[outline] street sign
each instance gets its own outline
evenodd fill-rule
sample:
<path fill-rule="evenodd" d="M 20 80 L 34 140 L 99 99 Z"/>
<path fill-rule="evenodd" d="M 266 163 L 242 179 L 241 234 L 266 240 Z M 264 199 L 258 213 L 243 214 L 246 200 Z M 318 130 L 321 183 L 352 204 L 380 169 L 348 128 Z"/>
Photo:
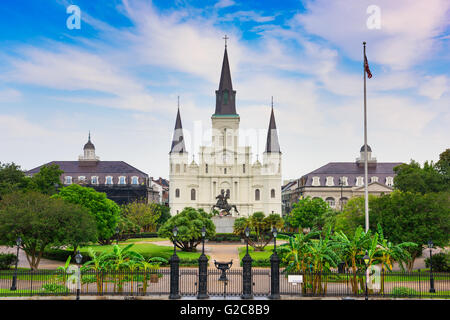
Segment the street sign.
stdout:
<path fill-rule="evenodd" d="M 291 283 L 293 284 L 291 285 L 297 285 L 298 283 L 302 283 L 303 281 L 303 276 L 301 275 L 288 275 L 288 282 Z"/>

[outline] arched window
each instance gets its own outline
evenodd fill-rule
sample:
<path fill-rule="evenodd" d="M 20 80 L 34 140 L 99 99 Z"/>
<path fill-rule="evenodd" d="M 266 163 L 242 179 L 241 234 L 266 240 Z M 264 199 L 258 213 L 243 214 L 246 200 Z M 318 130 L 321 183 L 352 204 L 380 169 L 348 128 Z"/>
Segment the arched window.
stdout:
<path fill-rule="evenodd" d="M 196 200 L 196 190 L 195 189 L 191 189 L 191 200 Z"/>
<path fill-rule="evenodd" d="M 208 164 L 206 164 L 205 167 L 205 173 L 208 173 Z"/>
<path fill-rule="evenodd" d="M 327 202 L 330 207 L 334 207 L 335 205 L 335 199 L 332 197 L 327 197 L 325 201 Z"/>
<path fill-rule="evenodd" d="M 243 164 L 243 173 L 245 173 L 245 164 Z"/>
<path fill-rule="evenodd" d="M 181 190 L 177 189 L 175 191 L 175 197 L 178 198 L 180 197 L 180 191 Z"/>
<path fill-rule="evenodd" d="M 106 179 L 106 184 L 108 185 L 112 185 L 113 184 L 113 180 L 112 176 L 107 176 Z"/>
<path fill-rule="evenodd" d="M 224 168 L 224 174 L 227 174 L 227 168 Z"/>
<path fill-rule="evenodd" d="M 133 176 L 132 179 L 132 183 L 133 185 L 137 185 L 138 183 L 138 177 L 137 176 Z"/>
<path fill-rule="evenodd" d="M 126 177 L 122 176 L 120 176 L 119 179 L 119 184 L 123 185 L 126 184 Z"/>
<path fill-rule="evenodd" d="M 275 198 L 275 189 L 271 189 L 271 198 Z"/>
<path fill-rule="evenodd" d="M 260 191 L 261 190 L 257 189 L 255 191 L 255 200 L 258 201 L 260 200 Z"/>

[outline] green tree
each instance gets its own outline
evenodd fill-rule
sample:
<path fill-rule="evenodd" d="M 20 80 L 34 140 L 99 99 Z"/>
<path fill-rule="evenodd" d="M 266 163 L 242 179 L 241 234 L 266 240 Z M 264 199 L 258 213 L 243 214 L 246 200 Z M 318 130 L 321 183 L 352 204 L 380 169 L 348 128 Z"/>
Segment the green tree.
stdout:
<path fill-rule="evenodd" d="M 48 195 L 52 195 L 56 193 L 60 183 L 60 177 L 65 171 L 60 170 L 58 164 L 53 164 L 51 165 L 45 165 L 41 167 L 39 172 L 33 175 L 28 186 L 28 190 L 37 191 Z"/>
<path fill-rule="evenodd" d="M 450 183 L 450 147 L 443 152 L 439 155 L 439 160 L 436 164 L 436 168 L 440 174 L 444 177 L 444 182 L 447 187 L 447 191 L 448 190 Z"/>
<path fill-rule="evenodd" d="M 365 225 L 365 199 L 362 195 L 361 197 L 354 197 L 349 200 L 344 207 L 342 212 L 338 212 L 335 218 L 335 231 L 342 231 L 348 236 L 353 235 L 357 228 Z M 369 209 L 371 210 L 373 202 L 377 197 L 373 195 L 369 195 Z M 372 220 L 371 216 L 369 211 L 369 218 Z"/>
<path fill-rule="evenodd" d="M 95 241 L 96 231 L 94 225 L 94 220 L 87 210 L 81 206 L 68 203 L 61 199 L 52 199 L 48 196 L 37 192 L 16 192 L 5 195 L 0 204 L 0 241 L 10 246 L 14 246 L 18 237 L 22 238 L 21 248 L 25 253 L 30 266 L 33 270 L 37 269 L 44 250 L 48 247 L 58 247 L 66 245 L 73 245 L 76 243 Z"/>
<path fill-rule="evenodd" d="M 431 192 L 435 192 L 448 191 L 450 186 L 445 180 L 445 176 L 439 172 L 438 168 L 431 162 L 426 161 L 422 168 L 419 163 L 412 160 L 410 164 L 402 164 L 393 168 L 396 175 L 394 178 L 394 188 L 398 190 L 422 193 L 423 194 Z M 440 164 L 445 168 L 444 161 Z"/>
<path fill-rule="evenodd" d="M 122 206 L 122 211 L 123 215 L 127 217 L 133 223 L 140 227 L 140 232 L 152 232 L 156 231 L 157 227 L 157 222 L 162 213 L 162 209 L 160 205 L 153 203 L 148 204 L 136 201 L 135 201 Z"/>
<path fill-rule="evenodd" d="M 72 185 L 62 188 L 58 194 L 52 196 L 56 198 L 61 198 L 71 203 L 78 204 L 88 209 L 89 211 L 95 219 L 96 223 L 98 240 L 100 244 L 110 244 L 113 237 L 120 218 L 120 207 L 113 201 L 107 198 L 105 193 L 98 192 L 92 188 L 84 187 L 73 183 Z"/>
<path fill-rule="evenodd" d="M 315 198 L 311 199 L 308 195 L 308 197 L 301 199 L 296 203 L 293 204 L 293 207 L 287 218 L 288 223 L 293 227 L 298 229 L 305 228 L 311 228 L 315 227 L 321 229 L 322 229 L 325 224 L 325 217 L 330 210 L 331 210 L 329 206 L 323 199 L 319 198 Z"/>
<path fill-rule="evenodd" d="M 171 216 L 169 207 L 162 204 L 157 204 L 160 208 L 161 214 L 157 221 L 157 227 L 158 231 L 159 229 L 166 221 L 170 219 Z"/>
<path fill-rule="evenodd" d="M 403 192 L 397 190 L 388 195 L 381 196 L 375 199 L 371 205 L 370 218 L 371 228 L 375 229 L 379 223 L 380 224 L 386 237 L 394 243 L 413 242 L 419 246 L 412 248 L 408 248 L 411 255 L 411 260 L 408 265 L 408 270 L 412 270 L 416 258 L 421 255 L 422 251 L 426 246 L 429 239 L 432 239 L 436 246 L 443 247 L 447 246 L 449 242 L 450 226 L 450 192 L 445 192 L 421 194 L 422 193 Z"/>
<path fill-rule="evenodd" d="M 178 233 L 175 244 L 179 248 L 183 251 L 194 251 L 196 247 L 202 240 L 201 233 L 202 228 L 206 227 L 206 239 L 215 235 L 215 226 L 209 214 L 202 209 L 195 209 L 187 206 L 186 208 L 176 215 L 171 217 L 164 225 L 162 225 L 158 232 L 159 237 L 168 238 L 173 242 L 174 240 L 172 230 L 176 225 L 178 229 Z"/>
<path fill-rule="evenodd" d="M 265 247 L 273 238 L 272 232 L 272 228 L 275 227 L 279 230 L 284 226 L 284 222 L 281 216 L 277 214 L 273 213 L 266 217 L 263 212 L 256 212 L 248 218 L 241 217 L 235 220 L 233 229 L 233 233 L 244 237 L 244 233 L 247 226 L 249 227 L 252 233 L 256 235 L 256 240 L 253 240 L 251 236 L 249 239 L 249 245 L 253 247 L 255 251 L 263 251 Z"/>
<path fill-rule="evenodd" d="M 20 166 L 13 163 L 6 163 L 4 164 L 0 163 L 0 201 L 4 195 L 16 191 L 26 189 L 30 181 L 29 177 L 26 177 L 24 173 L 20 168 Z"/>

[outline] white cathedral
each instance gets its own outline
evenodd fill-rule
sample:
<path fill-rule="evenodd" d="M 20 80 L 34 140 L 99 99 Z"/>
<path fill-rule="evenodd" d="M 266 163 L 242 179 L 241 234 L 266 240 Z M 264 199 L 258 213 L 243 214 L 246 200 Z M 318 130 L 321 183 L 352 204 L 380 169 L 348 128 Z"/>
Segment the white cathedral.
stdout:
<path fill-rule="evenodd" d="M 225 49 L 220 79 L 219 88 L 216 92 L 216 105 L 215 112 L 212 116 L 212 146 L 201 146 L 198 155 L 198 164 L 193 159 L 190 163 L 185 146 L 179 107 L 177 114 L 171 149 L 169 154 L 170 168 L 169 204 L 172 216 L 179 213 L 186 207 L 201 208 L 209 213 L 217 202 L 217 196 L 221 194 L 228 195 L 227 202 L 231 205 L 235 205 L 237 210 L 230 211 L 234 217 L 240 216 L 245 217 L 261 210 L 267 215 L 273 213 L 281 214 L 281 161 L 282 157 L 279 144 L 274 115 L 273 106 L 271 111 L 265 151 L 263 155 L 263 164 L 258 159 L 252 163 L 252 154 L 250 146 L 238 146 L 240 117 L 236 112 L 235 98 L 237 92 L 233 90 L 226 44 Z"/>

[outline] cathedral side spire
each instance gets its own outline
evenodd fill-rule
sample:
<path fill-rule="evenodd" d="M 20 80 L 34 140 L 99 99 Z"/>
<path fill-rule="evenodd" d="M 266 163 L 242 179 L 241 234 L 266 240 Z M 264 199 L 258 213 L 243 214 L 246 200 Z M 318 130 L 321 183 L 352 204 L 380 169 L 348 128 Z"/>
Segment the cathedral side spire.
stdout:
<path fill-rule="evenodd" d="M 274 115 L 273 102 L 273 96 L 271 105 L 272 103 L 271 113 L 267 137 L 266 147 L 265 152 L 268 153 L 275 153 L 273 152 L 281 153 L 278 138 L 276 124 Z"/>
<path fill-rule="evenodd" d="M 227 49 L 227 45 L 226 41 L 229 37 L 225 36 L 225 47 L 221 73 L 219 85 L 219 89 L 216 92 L 216 104 L 215 115 L 236 115 L 235 98 L 236 91 L 233 90 L 232 83 L 230 68 L 228 58 Z"/>
<path fill-rule="evenodd" d="M 184 141 L 182 125 L 180 113 L 179 102 L 179 96 L 178 98 L 178 107 L 176 120 L 173 137 L 172 142 L 172 144 L 170 153 L 178 152 L 181 153 L 186 152 L 185 144 Z"/>

